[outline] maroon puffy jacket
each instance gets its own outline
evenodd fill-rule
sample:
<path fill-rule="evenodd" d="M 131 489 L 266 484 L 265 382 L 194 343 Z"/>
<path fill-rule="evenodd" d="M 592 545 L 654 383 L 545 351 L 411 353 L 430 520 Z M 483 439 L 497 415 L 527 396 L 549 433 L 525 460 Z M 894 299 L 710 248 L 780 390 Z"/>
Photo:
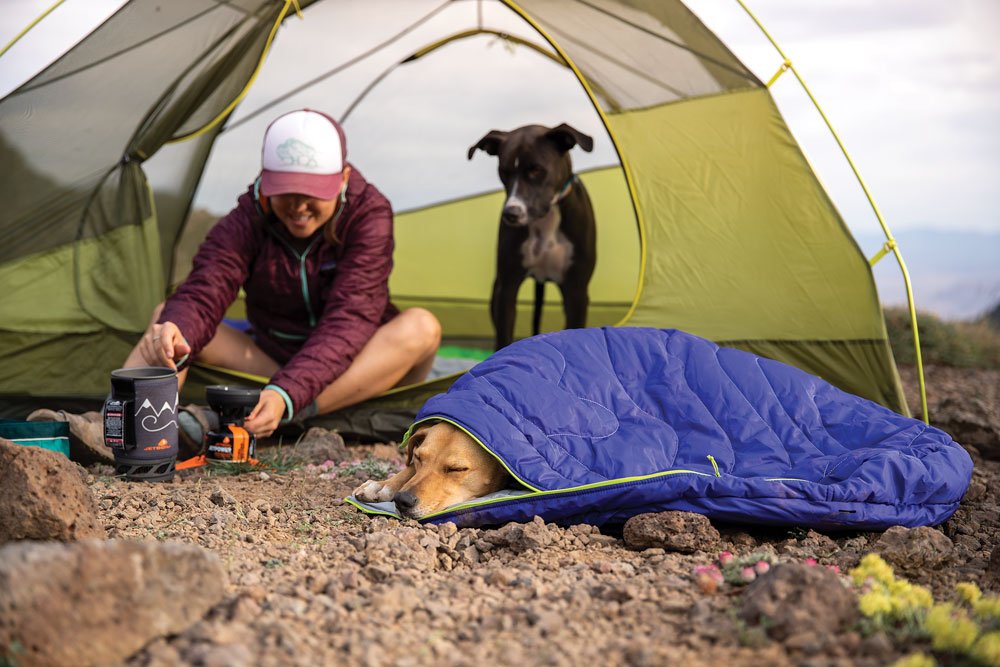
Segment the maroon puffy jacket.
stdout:
<path fill-rule="evenodd" d="M 253 187 L 239 198 L 236 208 L 214 225 L 196 254 L 190 275 L 166 302 L 159 321 L 176 323 L 196 355 L 212 338 L 225 312 L 243 286 L 246 295 L 247 315 L 256 343 L 282 367 L 269 381 L 287 393 L 295 413 L 311 403 L 321 391 L 344 372 L 378 327 L 399 313 L 389 300 L 388 279 L 392 267 L 393 237 L 393 215 L 389 201 L 352 166 L 349 178 L 346 205 L 336 224 L 337 245 L 325 240 L 322 229 L 307 240 L 295 239 L 273 214 L 263 214 L 254 198 Z"/>

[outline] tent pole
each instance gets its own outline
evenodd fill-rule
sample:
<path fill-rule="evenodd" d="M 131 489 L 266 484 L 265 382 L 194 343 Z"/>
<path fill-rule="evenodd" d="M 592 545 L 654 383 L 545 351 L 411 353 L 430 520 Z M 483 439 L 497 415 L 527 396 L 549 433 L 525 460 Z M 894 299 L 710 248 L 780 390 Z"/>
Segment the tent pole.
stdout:
<path fill-rule="evenodd" d="M 885 254 L 891 250 L 895 256 L 901 271 L 905 286 L 912 327 L 923 421 L 929 425 L 926 391 L 915 306 L 909 274 L 897 244 L 870 191 L 842 141 L 825 113 L 794 65 L 763 25 L 742 0 L 735 0 L 758 27 L 783 59 L 782 67 L 768 83 L 769 88 L 786 69 L 792 72 L 820 115 L 842 152 L 870 204 L 887 240 L 881 252 L 869 262 L 872 266 Z"/>
<path fill-rule="evenodd" d="M 560 65 L 566 64 L 556 54 L 552 53 L 533 43 L 515 36 L 489 29 L 469 29 L 454 34 L 423 47 L 398 62 L 392 64 L 370 83 L 364 89 L 351 103 L 338 119 L 343 124 L 358 106 L 371 92 L 378 85 L 393 71 L 399 66 L 411 63 L 438 49 L 458 40 L 481 35 L 493 35 L 504 40 L 530 48 Z"/>
<path fill-rule="evenodd" d="M 537 22 L 512 0 L 500 0 L 508 7 L 517 14 L 543 37 L 563 60 L 576 77 L 590 100 L 593 107 L 598 114 L 610 138 L 620 162 L 631 198 L 639 232 L 640 250 L 640 266 L 635 295 L 627 312 L 615 326 L 623 326 L 635 311 L 643 288 L 647 257 L 646 235 L 643 218 L 633 177 L 628 163 L 622 153 L 609 121 L 597 100 L 593 91 L 575 63 L 562 48 Z"/>
<path fill-rule="evenodd" d="M 0 50 L 0 58 L 18 41 L 29 31 L 55 9 L 65 1 L 63 0 L 57 0 L 53 5 L 46 10 L 20 32 Z"/>
<path fill-rule="evenodd" d="M 296 15 L 303 20 L 302 12 L 298 0 L 284 0 L 284 6 L 278 15 L 270 32 L 260 56 L 258 63 L 242 91 L 217 116 L 202 127 L 188 134 L 168 140 L 169 144 L 182 142 L 193 139 L 207 132 L 224 120 L 247 94 L 255 81 L 263 65 L 275 36 L 290 8 L 294 8 Z"/>

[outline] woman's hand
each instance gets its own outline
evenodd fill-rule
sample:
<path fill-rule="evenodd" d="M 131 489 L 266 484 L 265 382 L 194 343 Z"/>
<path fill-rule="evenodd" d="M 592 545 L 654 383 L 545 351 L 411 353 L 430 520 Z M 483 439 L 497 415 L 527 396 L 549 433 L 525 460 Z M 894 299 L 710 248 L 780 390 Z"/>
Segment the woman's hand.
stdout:
<path fill-rule="evenodd" d="M 286 406 L 283 398 L 279 393 L 269 389 L 265 389 L 260 392 L 259 401 L 244 423 L 245 428 L 258 437 L 264 438 L 270 436 L 278 426 L 285 413 Z"/>
<path fill-rule="evenodd" d="M 191 348 L 177 326 L 170 321 L 163 323 L 154 323 L 144 334 L 138 345 L 139 352 L 147 365 L 154 366 L 166 366 L 176 371 L 176 362 L 191 353 Z"/>

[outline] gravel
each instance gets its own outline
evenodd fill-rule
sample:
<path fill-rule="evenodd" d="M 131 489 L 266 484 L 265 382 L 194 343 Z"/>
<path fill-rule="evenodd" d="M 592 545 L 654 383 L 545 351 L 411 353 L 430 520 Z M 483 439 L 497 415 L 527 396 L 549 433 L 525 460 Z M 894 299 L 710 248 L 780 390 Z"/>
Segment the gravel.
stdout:
<path fill-rule="evenodd" d="M 668 539 L 625 542 L 622 533 L 603 533 L 591 526 L 557 527 L 540 520 L 481 530 L 365 516 L 341 500 L 373 473 L 387 474 L 403 463 L 394 447 L 347 445 L 343 460 L 232 474 L 220 468 L 199 469 L 162 484 L 127 483 L 108 476 L 109 467 L 91 466 L 88 482 L 109 538 L 170 541 L 201 545 L 217 554 L 228 576 L 224 599 L 181 634 L 156 639 L 123 663 L 130 665 L 514 665 L 771 665 L 884 665 L 908 653 L 913 647 L 880 634 L 865 637 L 839 617 L 797 628 L 793 619 L 776 635 L 740 616 L 748 587 L 727 582 L 708 584 L 695 573 L 727 550 L 737 558 L 763 554 L 773 564 L 815 562 L 845 571 L 881 543 L 920 552 L 922 542 L 952 545 L 939 563 L 905 573 L 912 582 L 930 586 L 938 598 L 952 599 L 958 580 L 996 586 L 1000 517 L 1000 462 L 981 459 L 978 451 L 1000 445 L 989 442 L 973 450 L 976 467 L 969 493 L 954 518 L 927 534 L 894 535 L 886 542 L 883 533 L 829 533 L 717 525 L 680 545 Z M 936 405 L 974 395 L 995 406 L 996 372 L 937 370 L 928 374 L 932 419 Z M 667 517 L 652 528 L 689 523 L 684 517 Z M 912 370 L 904 373 L 913 402 Z M 761 574 L 758 587 L 772 574 Z"/>

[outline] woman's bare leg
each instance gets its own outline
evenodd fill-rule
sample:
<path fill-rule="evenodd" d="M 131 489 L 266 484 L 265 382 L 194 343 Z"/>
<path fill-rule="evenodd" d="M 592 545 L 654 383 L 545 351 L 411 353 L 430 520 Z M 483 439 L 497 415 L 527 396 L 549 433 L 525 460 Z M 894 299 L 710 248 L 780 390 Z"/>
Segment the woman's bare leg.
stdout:
<path fill-rule="evenodd" d="M 260 349 L 250 336 L 224 323 L 220 323 L 215 334 L 209 343 L 196 356 L 197 361 L 234 370 L 270 378 L 281 366 Z"/>
<path fill-rule="evenodd" d="M 278 369 L 279 365 L 258 347 L 248 335 L 221 322 L 214 336 L 205 348 L 198 353 L 197 359 L 206 363 L 270 378 Z M 143 366 L 148 365 L 137 348 L 133 348 L 123 365 L 124 368 Z M 150 326 L 158 320 L 164 304 L 160 304 L 155 308 L 150 321 Z M 182 387 L 187 373 L 187 368 L 178 373 L 179 388 Z"/>
<path fill-rule="evenodd" d="M 380 327 L 357 356 L 347 371 L 320 393 L 316 400 L 318 414 L 325 414 L 377 395 L 393 387 L 415 383 L 424 380 L 431 369 L 441 338 L 440 325 L 434 315 L 422 308 L 410 308 Z M 262 351 L 248 335 L 221 322 L 215 335 L 206 347 L 197 354 L 197 361 L 270 378 L 280 368 L 279 364 Z M 125 362 L 124 367 L 142 366 L 147 364 L 134 349 Z M 179 386 L 183 385 L 186 369 L 178 374 Z M 157 321 L 162 304 L 154 312 L 151 323 Z"/>
<path fill-rule="evenodd" d="M 347 371 L 320 393 L 316 400 L 318 414 L 325 414 L 347 406 L 355 404 L 377 395 L 393 387 L 416 383 L 425 379 L 432 366 L 441 338 L 440 324 L 432 313 L 420 308 L 410 308 L 379 328 L 357 356 Z"/>

